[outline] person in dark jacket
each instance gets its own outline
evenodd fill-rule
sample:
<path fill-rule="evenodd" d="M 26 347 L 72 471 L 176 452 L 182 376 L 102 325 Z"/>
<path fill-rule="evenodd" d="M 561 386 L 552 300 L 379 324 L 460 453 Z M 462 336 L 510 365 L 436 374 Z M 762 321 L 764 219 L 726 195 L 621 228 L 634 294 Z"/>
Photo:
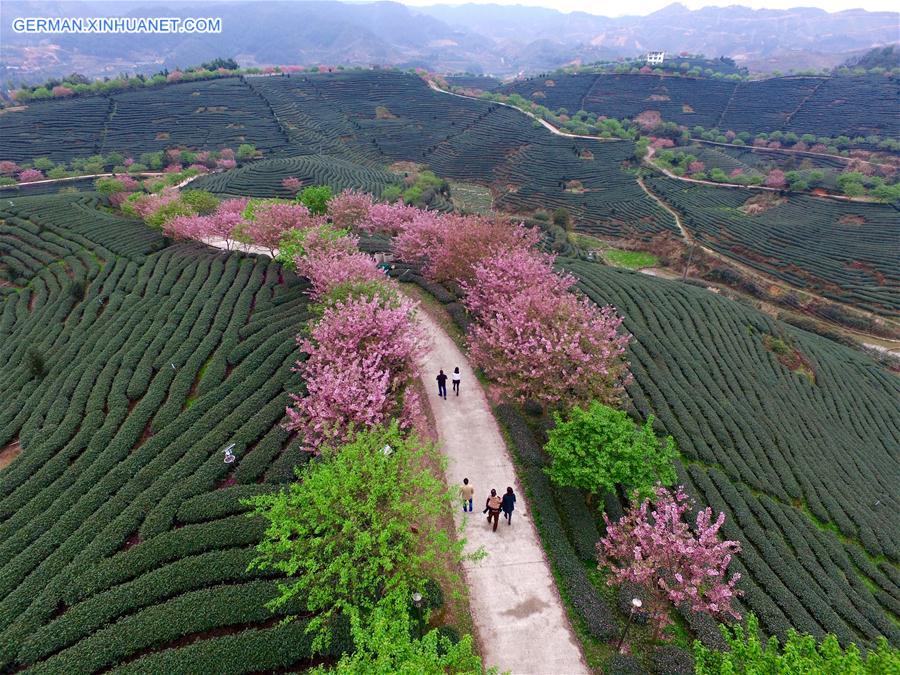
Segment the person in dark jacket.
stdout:
<path fill-rule="evenodd" d="M 436 378 L 438 385 L 439 396 L 446 400 L 447 398 L 447 393 L 446 386 L 447 376 L 441 368 Z"/>
<path fill-rule="evenodd" d="M 506 492 L 503 496 L 501 504 L 501 510 L 503 511 L 504 515 L 508 522 L 508 525 L 511 525 L 511 518 L 516 500 L 516 497 L 512 487 L 508 487 Z"/>

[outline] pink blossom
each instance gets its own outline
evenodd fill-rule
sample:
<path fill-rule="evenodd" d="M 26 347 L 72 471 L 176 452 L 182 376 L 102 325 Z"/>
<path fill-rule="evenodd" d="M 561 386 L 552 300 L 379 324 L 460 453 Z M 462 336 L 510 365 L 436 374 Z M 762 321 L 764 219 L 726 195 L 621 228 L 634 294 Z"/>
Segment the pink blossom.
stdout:
<path fill-rule="evenodd" d="M 244 229 L 244 233 L 255 244 L 269 250 L 273 256 L 281 240 L 288 231 L 295 229 L 307 229 L 316 225 L 320 220 L 311 215 L 307 207 L 301 204 L 269 200 L 256 205 L 253 210 L 253 216 Z"/>
<path fill-rule="evenodd" d="M 73 95 L 74 91 L 70 88 L 62 85 L 58 85 L 53 88 L 51 93 L 55 97 L 64 97 Z"/>
<path fill-rule="evenodd" d="M 176 70 L 169 73 L 166 78 L 168 82 L 178 82 L 183 79 L 184 75 L 180 70 Z"/>
<path fill-rule="evenodd" d="M 433 280 L 461 283 L 470 280 L 478 263 L 496 253 L 521 248 L 529 248 L 539 240 L 541 234 L 536 230 L 475 216 L 443 215 L 428 211 L 422 211 L 405 225 L 394 241 L 394 250 L 401 259 L 409 261 L 423 261 L 423 272 Z"/>
<path fill-rule="evenodd" d="M 234 159 L 220 158 L 216 163 L 216 168 L 220 170 L 227 170 L 235 168 L 238 165 Z"/>
<path fill-rule="evenodd" d="M 787 182 L 786 180 L 785 173 L 779 169 L 772 169 L 767 175 L 765 181 L 765 186 L 773 188 L 781 188 L 785 187 Z"/>
<path fill-rule="evenodd" d="M 113 178 L 121 184 L 125 192 L 132 192 L 136 190 L 140 187 L 139 181 L 126 174 L 114 174 Z"/>
<path fill-rule="evenodd" d="M 20 171 L 20 168 L 14 161 L 4 160 L 0 162 L 0 175 L 9 176 L 14 175 Z"/>
<path fill-rule="evenodd" d="M 371 206 L 367 218 L 356 226 L 361 232 L 387 234 L 393 236 L 402 231 L 421 211 L 413 207 L 401 203 L 395 204 L 388 204 L 378 203 Z"/>
<path fill-rule="evenodd" d="M 354 428 L 375 426 L 399 416 L 409 423 L 407 416 L 415 413 L 415 401 L 403 402 L 405 390 L 416 374 L 416 364 L 424 349 L 425 337 L 415 318 L 416 304 L 403 296 L 389 306 L 377 298 L 370 299 L 358 298 L 325 309 L 322 318 L 313 328 L 308 339 L 298 335 L 298 344 L 310 357 L 296 362 L 295 368 L 307 382 L 307 396 L 291 395 L 292 405 L 286 409 L 286 429 L 299 431 L 313 452 L 326 443 L 338 443 Z"/>
<path fill-rule="evenodd" d="M 18 180 L 20 183 L 24 183 L 36 181 L 44 179 L 44 175 L 41 170 L 33 169 L 25 169 L 18 174 Z"/>
<path fill-rule="evenodd" d="M 132 157 L 128 157 L 124 159 L 123 164 L 124 166 L 129 167 L 135 163 L 135 161 Z"/>
<path fill-rule="evenodd" d="M 352 229 L 366 220 L 373 205 L 372 195 L 345 190 L 328 201 L 328 215 L 336 227 L 344 229 Z"/>
<path fill-rule="evenodd" d="M 608 568 L 612 575 L 607 584 L 618 585 L 628 582 L 640 585 L 647 596 L 646 608 L 655 626 L 655 638 L 671 621 L 667 611 L 670 603 L 687 602 L 693 611 L 706 612 L 720 617 L 727 615 L 740 619 L 730 602 L 742 593 L 734 587 L 741 577 L 737 572 L 727 579 L 727 570 L 733 556 L 742 549 L 738 541 L 720 541 L 718 533 L 726 517 L 721 512 L 714 521 L 709 506 L 698 513 L 693 531 L 683 518 L 693 505 L 680 486 L 674 494 L 658 484 L 655 503 L 645 500 L 638 506 L 634 506 L 615 524 L 604 514 L 607 534 L 597 546 L 600 565 Z"/>
<path fill-rule="evenodd" d="M 177 173 L 182 171 L 182 165 L 177 163 L 173 163 L 168 165 L 164 169 L 164 173 Z"/>
<path fill-rule="evenodd" d="M 694 161 L 689 164 L 688 169 L 688 173 L 693 174 L 702 173 L 705 169 L 705 164 L 700 161 Z"/>
<path fill-rule="evenodd" d="M 386 276 L 377 266 L 372 256 L 357 251 L 353 253 L 330 251 L 320 249 L 311 251 L 295 261 L 298 274 L 308 278 L 312 285 L 311 295 L 316 299 L 321 299 L 336 287 L 342 284 L 353 282 L 384 281 Z"/>
<path fill-rule="evenodd" d="M 134 209 L 138 216 L 145 220 L 148 218 L 162 207 L 172 202 L 176 201 L 180 198 L 178 191 L 173 188 L 169 187 L 158 193 L 143 195 L 132 203 Z"/>
<path fill-rule="evenodd" d="M 287 177 L 282 180 L 282 186 L 290 192 L 295 194 L 300 191 L 303 184 L 302 181 L 295 177 Z"/>

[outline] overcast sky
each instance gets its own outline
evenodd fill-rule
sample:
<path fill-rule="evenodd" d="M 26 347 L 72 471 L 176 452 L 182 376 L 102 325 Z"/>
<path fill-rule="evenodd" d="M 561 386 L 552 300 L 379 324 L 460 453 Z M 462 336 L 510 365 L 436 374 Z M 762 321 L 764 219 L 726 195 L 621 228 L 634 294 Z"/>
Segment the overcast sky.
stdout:
<path fill-rule="evenodd" d="M 651 0 L 634 4 L 625 2 L 617 2 L 589 0 L 471 0 L 480 4 L 527 5 L 553 8 L 563 12 L 582 11 L 603 16 L 638 15 L 646 15 L 671 4 L 672 0 Z M 860 8 L 872 11 L 896 11 L 898 4 L 895 0 L 816 0 L 810 3 L 799 0 L 751 0 L 736 2 L 732 0 L 683 0 L 682 3 L 692 9 L 697 9 L 707 6 L 727 6 L 737 4 L 754 8 L 786 9 L 798 6 L 817 7 L 832 12 L 856 8 Z M 439 0 L 398 0 L 404 4 L 416 6 L 440 4 L 467 4 L 464 2 L 443 2 Z M 898 26 L 898 40 L 900 40 L 900 26 Z"/>

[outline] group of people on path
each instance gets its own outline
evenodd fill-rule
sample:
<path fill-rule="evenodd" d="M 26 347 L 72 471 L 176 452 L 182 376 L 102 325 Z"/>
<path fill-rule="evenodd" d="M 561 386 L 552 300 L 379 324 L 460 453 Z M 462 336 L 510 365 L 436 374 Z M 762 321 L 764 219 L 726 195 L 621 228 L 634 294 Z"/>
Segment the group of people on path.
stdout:
<path fill-rule="evenodd" d="M 493 531 L 497 530 L 501 510 L 509 526 L 515 506 L 516 496 L 512 487 L 507 487 L 506 492 L 501 498 L 497 493 L 496 489 L 491 489 L 490 494 L 487 498 L 483 514 L 487 514 L 487 520 L 489 524 L 493 523 Z M 473 512 L 473 507 L 474 488 L 469 483 L 467 476 L 460 487 L 460 494 L 463 499 L 463 512 Z"/>
<path fill-rule="evenodd" d="M 488 524 L 493 524 L 493 531 L 497 530 L 501 510 L 510 526 L 516 498 L 512 487 L 507 487 L 506 493 L 502 497 L 498 495 L 496 489 L 491 489 L 490 494 L 487 498 L 483 513 L 487 515 Z M 464 478 L 463 483 L 460 487 L 460 495 L 462 499 L 464 512 L 473 512 L 474 489 L 469 483 L 469 478 Z M 447 391 L 446 384 L 448 377 L 441 368 L 436 378 L 438 385 L 438 392 L 439 398 L 447 399 Z M 459 395 L 461 377 L 459 367 L 455 367 L 451 377 L 454 394 Z"/>
<path fill-rule="evenodd" d="M 436 378 L 438 385 L 439 398 L 447 399 L 447 391 L 446 384 L 448 377 L 441 368 Z M 453 390 L 458 397 L 461 378 L 459 367 L 455 367 L 451 377 Z"/>

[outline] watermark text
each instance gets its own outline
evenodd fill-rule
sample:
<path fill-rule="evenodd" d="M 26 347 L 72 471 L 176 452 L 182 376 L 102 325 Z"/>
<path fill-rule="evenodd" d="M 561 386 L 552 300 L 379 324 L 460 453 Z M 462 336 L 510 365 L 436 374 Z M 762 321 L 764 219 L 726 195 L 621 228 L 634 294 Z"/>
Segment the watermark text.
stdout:
<path fill-rule="evenodd" d="M 52 34 L 79 33 L 93 34 L 140 33 L 222 33 L 222 18 L 183 17 L 20 17 L 12 20 L 12 27 L 15 33 L 48 33 Z"/>

